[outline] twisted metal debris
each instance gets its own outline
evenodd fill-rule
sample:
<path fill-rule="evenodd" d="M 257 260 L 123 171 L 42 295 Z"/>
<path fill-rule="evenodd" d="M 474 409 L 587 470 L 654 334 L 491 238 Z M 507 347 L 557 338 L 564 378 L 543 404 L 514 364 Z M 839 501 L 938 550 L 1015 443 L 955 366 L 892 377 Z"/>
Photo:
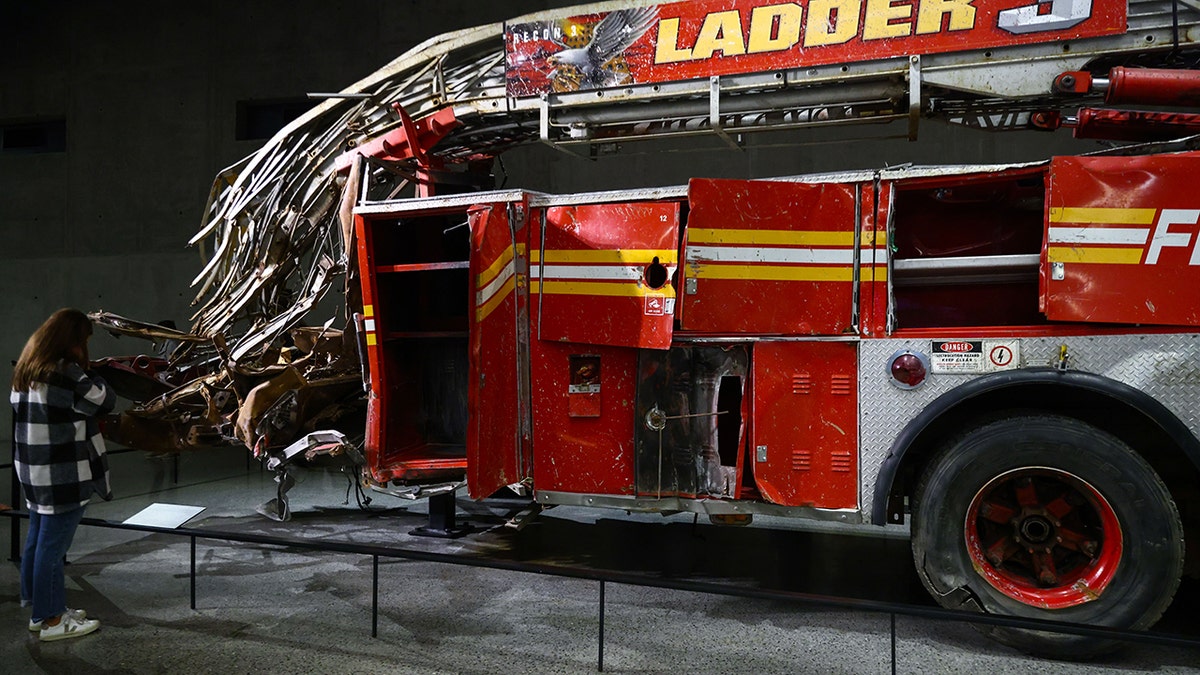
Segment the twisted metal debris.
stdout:
<path fill-rule="evenodd" d="M 370 177 L 363 194 L 395 195 L 415 183 L 416 161 L 389 162 L 374 158 L 339 172 L 339 158 L 405 124 L 404 116 L 420 121 L 448 107 L 461 117 L 485 118 L 505 94 L 502 31 L 498 25 L 446 34 L 421 44 L 376 73 L 323 102 L 276 134 L 261 150 L 219 173 L 210 192 L 202 227 L 188 244 L 212 247 L 208 263 L 194 279 L 196 311 L 189 331 L 178 331 L 101 312 L 92 314 L 93 321 L 110 331 L 173 344 L 159 355 L 106 360 L 101 364 L 120 392 L 137 403 L 105 431 L 119 443 L 162 452 L 241 442 L 261 455 L 267 446 L 289 442 L 296 434 L 339 421 L 362 434 L 361 369 L 345 304 L 337 303 L 319 328 L 297 328 L 340 278 L 345 291 L 352 285 L 346 275 L 352 261 L 350 210 L 366 175 Z M 438 149 L 438 157 L 458 161 L 525 140 L 531 131 L 512 124 L 492 126 L 486 143 L 448 143 Z"/>

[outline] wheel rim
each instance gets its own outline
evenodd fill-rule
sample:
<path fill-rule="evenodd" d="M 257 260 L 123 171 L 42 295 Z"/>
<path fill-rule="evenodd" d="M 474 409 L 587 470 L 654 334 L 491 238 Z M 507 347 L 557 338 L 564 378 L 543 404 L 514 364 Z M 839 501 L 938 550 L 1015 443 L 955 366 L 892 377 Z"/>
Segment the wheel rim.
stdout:
<path fill-rule="evenodd" d="M 1097 490 L 1078 476 L 1055 468 L 1033 467 L 1014 470 L 995 477 L 976 493 L 968 511 L 965 526 L 966 545 L 974 567 L 993 587 L 1008 597 L 1028 605 L 1048 609 L 1059 609 L 1079 605 L 1099 598 L 1111 583 L 1121 559 L 1123 546 L 1120 525 L 1114 510 Z"/>

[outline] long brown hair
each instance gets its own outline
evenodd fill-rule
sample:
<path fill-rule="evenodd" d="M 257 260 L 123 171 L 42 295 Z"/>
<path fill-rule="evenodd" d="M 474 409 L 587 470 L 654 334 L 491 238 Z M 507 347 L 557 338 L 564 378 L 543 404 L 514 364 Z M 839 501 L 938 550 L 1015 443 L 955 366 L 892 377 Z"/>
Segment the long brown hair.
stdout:
<path fill-rule="evenodd" d="M 12 389 L 19 391 L 27 391 L 33 382 L 46 380 L 50 373 L 55 370 L 60 360 L 77 363 L 85 370 L 88 366 L 87 340 L 92 334 L 92 324 L 84 313 L 76 309 L 64 308 L 51 315 L 28 339 L 14 369 Z"/>

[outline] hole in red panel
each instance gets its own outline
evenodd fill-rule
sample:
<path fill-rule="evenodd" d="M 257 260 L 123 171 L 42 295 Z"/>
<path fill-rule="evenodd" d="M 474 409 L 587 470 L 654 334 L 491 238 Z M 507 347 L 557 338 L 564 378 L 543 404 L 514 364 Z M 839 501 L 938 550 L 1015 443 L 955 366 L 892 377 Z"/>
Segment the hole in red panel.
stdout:
<path fill-rule="evenodd" d="M 669 273 L 667 267 L 662 264 L 656 255 L 652 261 L 645 269 L 644 274 L 644 281 L 647 286 L 652 289 L 659 289 L 666 285 L 669 280 Z"/>

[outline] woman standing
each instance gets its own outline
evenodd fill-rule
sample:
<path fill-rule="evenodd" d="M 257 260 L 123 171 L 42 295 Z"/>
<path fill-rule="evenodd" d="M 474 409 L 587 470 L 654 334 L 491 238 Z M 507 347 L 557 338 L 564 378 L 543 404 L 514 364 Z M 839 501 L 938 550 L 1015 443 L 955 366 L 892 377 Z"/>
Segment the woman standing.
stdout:
<path fill-rule="evenodd" d="M 61 309 L 49 317 L 28 340 L 14 369 L 11 399 L 14 410 L 14 462 L 29 511 L 29 531 L 21 563 L 21 599 L 34 605 L 29 630 L 39 632 L 40 640 L 49 641 L 83 636 L 96 630 L 100 621 L 86 619 L 86 612 L 66 608 L 63 560 L 92 493 L 111 500 L 108 466 L 103 440 L 99 433 L 98 416 L 113 409 L 116 396 L 100 377 L 87 373 L 89 362 L 87 344 L 93 329 L 86 315 L 75 309 Z"/>

